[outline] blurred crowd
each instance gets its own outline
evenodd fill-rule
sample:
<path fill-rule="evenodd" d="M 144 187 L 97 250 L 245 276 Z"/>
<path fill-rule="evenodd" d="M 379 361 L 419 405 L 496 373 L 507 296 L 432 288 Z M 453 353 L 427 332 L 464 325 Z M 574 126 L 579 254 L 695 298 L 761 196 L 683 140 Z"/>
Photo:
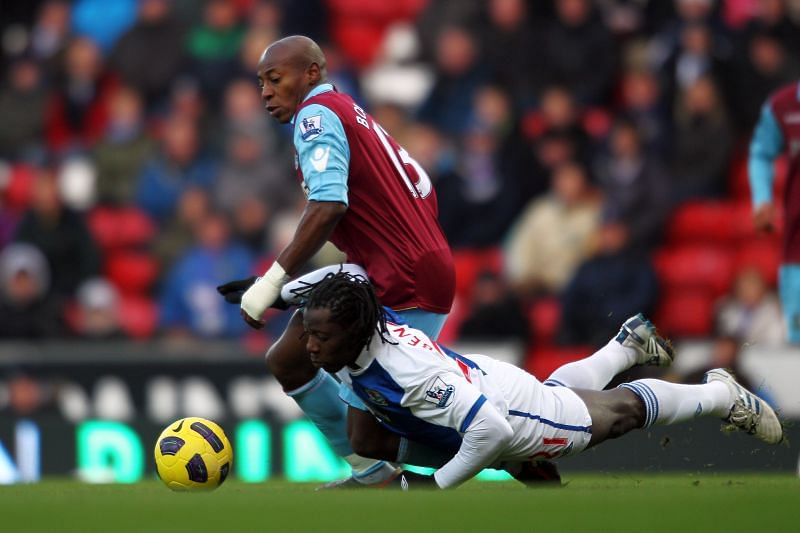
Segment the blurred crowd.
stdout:
<path fill-rule="evenodd" d="M 264 47 L 284 34 L 305 33 L 323 45 L 331 81 L 362 104 L 428 172 L 437 187 L 441 224 L 457 257 L 458 297 L 444 340 L 482 339 L 588 346 L 606 342 L 626 317 L 640 311 L 658 316 L 665 289 L 656 262 L 671 217 L 682 205 L 733 199 L 750 133 L 764 100 L 776 87 L 800 77 L 800 2 L 787 0 L 220 0 L 45 0 L 3 5 L 0 70 L 0 338 L 138 338 L 168 337 L 239 338 L 250 335 L 235 306 L 227 306 L 214 290 L 217 284 L 263 271 L 292 234 L 305 201 L 294 176 L 290 131 L 274 122 L 263 109 L 255 81 L 256 64 Z M 780 310 L 773 295 L 774 273 L 748 265 L 736 269 L 714 297 L 711 322 L 695 333 L 723 335 L 749 342 L 781 343 Z M 281 332 L 285 314 L 270 314 L 264 341 Z M 342 260 L 336 249 L 324 248 L 309 268 Z"/>

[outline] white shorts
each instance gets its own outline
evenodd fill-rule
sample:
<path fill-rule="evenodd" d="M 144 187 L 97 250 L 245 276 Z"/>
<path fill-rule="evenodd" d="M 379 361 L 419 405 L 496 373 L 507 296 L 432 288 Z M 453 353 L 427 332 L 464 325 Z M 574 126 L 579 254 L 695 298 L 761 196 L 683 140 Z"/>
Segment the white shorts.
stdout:
<path fill-rule="evenodd" d="M 570 388 L 545 386 L 530 374 L 513 365 L 477 355 L 470 355 L 489 376 L 503 393 L 509 410 L 506 418 L 514 430 L 514 436 L 506 451 L 501 456 L 500 460 L 538 459 L 552 459 L 578 453 L 587 447 L 591 438 L 592 421 L 585 403 Z"/>

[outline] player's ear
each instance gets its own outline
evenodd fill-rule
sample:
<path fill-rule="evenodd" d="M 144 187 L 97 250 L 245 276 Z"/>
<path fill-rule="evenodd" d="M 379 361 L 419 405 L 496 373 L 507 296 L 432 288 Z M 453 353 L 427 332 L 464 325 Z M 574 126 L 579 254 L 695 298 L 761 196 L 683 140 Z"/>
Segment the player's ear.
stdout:
<path fill-rule="evenodd" d="M 322 73 L 320 67 L 317 63 L 313 62 L 307 69 L 306 73 L 308 80 L 311 85 L 315 85 L 321 81 L 322 77 Z"/>

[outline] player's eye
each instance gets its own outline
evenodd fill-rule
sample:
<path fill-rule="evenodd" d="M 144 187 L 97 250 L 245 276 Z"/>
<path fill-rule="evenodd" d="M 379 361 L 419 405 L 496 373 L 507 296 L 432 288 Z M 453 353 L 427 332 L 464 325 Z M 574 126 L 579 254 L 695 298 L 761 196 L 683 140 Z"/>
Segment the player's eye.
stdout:
<path fill-rule="evenodd" d="M 270 83 L 274 85 L 275 84 L 279 83 L 280 79 L 281 78 L 272 78 L 268 81 L 270 81 Z"/>

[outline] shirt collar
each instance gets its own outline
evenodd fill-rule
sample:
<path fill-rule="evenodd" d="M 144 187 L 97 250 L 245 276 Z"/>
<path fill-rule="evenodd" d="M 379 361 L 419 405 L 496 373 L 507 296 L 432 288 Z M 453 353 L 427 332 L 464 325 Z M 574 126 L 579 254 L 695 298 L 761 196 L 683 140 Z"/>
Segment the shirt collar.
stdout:
<path fill-rule="evenodd" d="M 334 86 L 330 83 L 322 83 L 311 90 L 306 96 L 303 100 L 303 102 L 307 101 L 307 100 L 325 92 L 329 92 L 334 90 Z M 297 116 L 296 112 L 291 120 L 291 124 L 294 124 Z"/>
<path fill-rule="evenodd" d="M 346 367 L 349 373 L 353 376 L 357 376 L 365 372 L 376 358 L 379 350 L 385 349 L 385 346 L 377 332 L 373 337 L 368 347 L 362 350 L 355 362 L 358 368 L 354 369 L 350 367 Z"/>

